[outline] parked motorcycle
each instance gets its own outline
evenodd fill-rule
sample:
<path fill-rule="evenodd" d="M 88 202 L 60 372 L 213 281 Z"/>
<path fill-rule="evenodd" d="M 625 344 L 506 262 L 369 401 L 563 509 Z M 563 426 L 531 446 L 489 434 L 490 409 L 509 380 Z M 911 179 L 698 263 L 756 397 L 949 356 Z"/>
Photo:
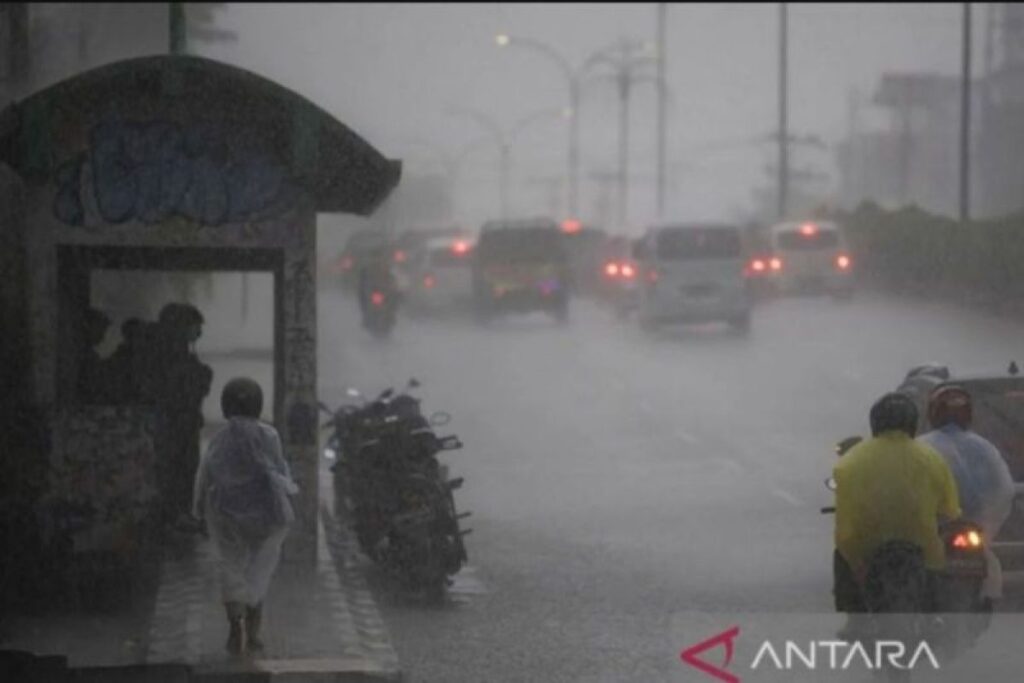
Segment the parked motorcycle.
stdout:
<path fill-rule="evenodd" d="M 985 539 L 979 526 L 963 519 L 940 523 L 939 532 L 945 548 L 946 566 L 934 586 L 930 587 L 922 548 L 910 542 L 895 540 L 885 543 L 877 549 L 869 561 L 861 593 L 869 617 L 861 623 L 865 640 L 895 640 L 906 643 L 927 641 L 953 656 L 971 647 L 988 626 L 991 616 L 991 603 L 980 596 L 987 569 Z M 836 454 L 841 457 L 861 441 L 861 437 L 850 437 L 836 444 Z M 889 670 L 891 681 L 909 677 L 909 671 Z M 825 485 L 835 492 L 835 481 L 829 477 Z M 835 506 L 821 508 L 823 514 L 835 513 Z"/>
<path fill-rule="evenodd" d="M 324 456 L 332 460 L 338 516 L 349 521 L 362 549 L 369 557 L 412 589 L 438 597 L 467 560 L 463 537 L 471 531 L 459 529 L 459 521 L 470 513 L 457 513 L 452 492 L 463 484 L 462 478 L 449 480 L 447 468 L 439 463 L 436 456 L 440 451 L 461 449 L 462 445 L 457 436 L 438 437 L 433 428 L 446 424 L 451 417 L 444 413 L 435 413 L 429 420 L 422 415 L 419 400 L 408 393 L 420 384 L 412 379 L 401 394 L 389 388 L 373 400 L 343 406 L 334 412 L 321 406 L 332 418 L 325 426 L 333 429 Z M 359 391 L 349 390 L 350 397 L 363 399 Z"/>

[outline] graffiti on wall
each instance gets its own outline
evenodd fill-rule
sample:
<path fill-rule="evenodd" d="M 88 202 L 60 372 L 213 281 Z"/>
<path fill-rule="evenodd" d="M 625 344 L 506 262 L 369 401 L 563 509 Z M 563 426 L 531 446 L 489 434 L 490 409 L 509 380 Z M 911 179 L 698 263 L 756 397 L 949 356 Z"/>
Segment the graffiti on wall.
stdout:
<path fill-rule="evenodd" d="M 90 227 L 103 224 L 117 224 L 132 221 L 155 224 L 178 216 L 205 226 L 264 220 L 280 214 L 295 204 L 297 190 L 286 169 L 267 155 L 255 151 L 239 152 L 230 148 L 224 130 L 212 125 L 198 124 L 186 127 L 162 121 L 140 123 L 109 120 L 94 127 L 86 150 L 58 168 L 55 179 L 57 190 L 53 210 L 58 219 L 69 225 Z"/>

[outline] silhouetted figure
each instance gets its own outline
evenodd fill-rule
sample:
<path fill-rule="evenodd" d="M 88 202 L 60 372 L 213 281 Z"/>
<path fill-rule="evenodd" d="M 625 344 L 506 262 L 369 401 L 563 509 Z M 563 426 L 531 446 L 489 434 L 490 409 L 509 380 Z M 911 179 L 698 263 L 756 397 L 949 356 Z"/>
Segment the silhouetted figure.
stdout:
<path fill-rule="evenodd" d="M 133 405 L 142 402 L 142 390 L 141 381 L 143 374 L 143 332 L 146 324 L 137 318 L 131 318 L 121 325 L 122 342 L 106 362 L 114 401 L 120 404 Z"/>
<path fill-rule="evenodd" d="M 77 394 L 80 402 L 88 404 L 100 404 L 109 402 L 111 397 L 106 365 L 96 349 L 102 342 L 111 323 L 109 316 L 94 308 L 89 308 L 85 313 L 83 322 L 84 326 L 83 345 L 80 352 L 78 370 Z"/>
<path fill-rule="evenodd" d="M 189 511 L 192 494 L 192 486 L 199 459 L 199 435 L 203 425 L 202 402 L 210 391 L 213 373 L 210 367 L 200 362 L 193 350 L 193 345 L 200 336 L 204 319 L 196 308 L 188 304 L 172 303 L 162 309 L 159 316 L 155 354 L 149 360 L 150 369 L 157 384 L 148 391 L 154 397 L 158 416 L 157 441 L 164 498 L 165 521 L 172 522 Z"/>

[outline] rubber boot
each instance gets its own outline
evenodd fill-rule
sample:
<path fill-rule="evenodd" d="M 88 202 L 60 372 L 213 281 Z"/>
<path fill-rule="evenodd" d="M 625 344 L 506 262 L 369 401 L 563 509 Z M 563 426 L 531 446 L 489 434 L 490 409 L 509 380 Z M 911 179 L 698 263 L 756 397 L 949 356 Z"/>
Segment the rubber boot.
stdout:
<path fill-rule="evenodd" d="M 262 652 L 264 649 L 264 644 L 259 636 L 262 619 L 262 603 L 259 603 L 254 606 L 247 606 L 246 609 L 245 621 L 247 642 L 247 649 L 256 652 Z"/>
<path fill-rule="evenodd" d="M 246 646 L 246 628 L 244 604 L 237 602 L 226 602 L 225 606 L 230 629 L 228 638 L 226 648 L 230 655 L 237 656 L 244 654 Z"/>

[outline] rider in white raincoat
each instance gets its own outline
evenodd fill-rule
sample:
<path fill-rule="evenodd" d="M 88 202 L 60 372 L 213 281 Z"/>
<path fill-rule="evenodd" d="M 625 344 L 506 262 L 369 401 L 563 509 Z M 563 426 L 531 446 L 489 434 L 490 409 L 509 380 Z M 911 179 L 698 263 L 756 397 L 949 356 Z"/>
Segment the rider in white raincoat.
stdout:
<path fill-rule="evenodd" d="M 218 556 L 222 594 L 231 628 L 227 648 L 233 654 L 240 654 L 246 650 L 263 650 L 259 635 L 263 601 L 280 557 L 280 549 L 295 514 L 288 497 L 298 492 L 282 453 L 281 439 L 274 427 L 258 420 L 262 407 L 262 391 L 257 383 L 247 378 L 231 380 L 224 388 L 221 399 L 222 410 L 229 423 L 214 436 L 197 470 L 193 499 L 193 515 L 206 523 Z"/>
<path fill-rule="evenodd" d="M 964 518 L 981 526 L 985 537 L 988 574 L 982 590 L 983 598 L 998 598 L 1002 596 L 1002 574 L 1000 562 L 991 549 L 991 543 L 996 537 L 1011 511 L 1017 488 L 1005 460 L 993 444 L 970 429 L 973 415 L 970 394 L 960 386 L 945 386 L 933 393 L 929 401 L 929 420 L 934 430 L 918 437 L 941 454 L 949 466 L 957 483 Z"/>

